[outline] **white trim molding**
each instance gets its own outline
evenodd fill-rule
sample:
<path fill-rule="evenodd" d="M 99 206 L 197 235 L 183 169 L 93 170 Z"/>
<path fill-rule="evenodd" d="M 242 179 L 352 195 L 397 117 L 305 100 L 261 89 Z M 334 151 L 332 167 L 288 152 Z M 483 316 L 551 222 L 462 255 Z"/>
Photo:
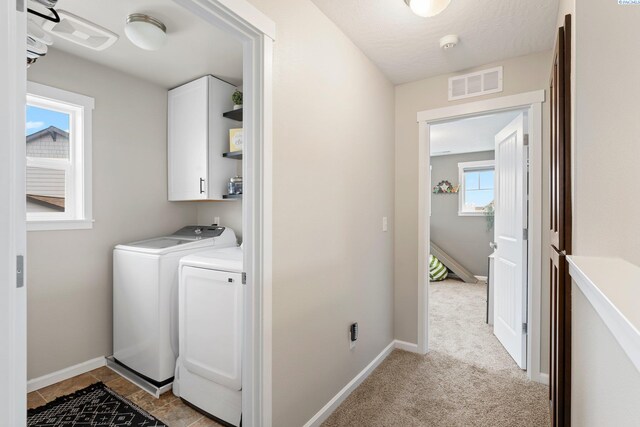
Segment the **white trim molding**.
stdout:
<path fill-rule="evenodd" d="M 37 378 L 32 379 L 27 382 L 27 392 L 32 392 L 57 383 L 88 372 L 106 365 L 106 360 L 104 356 L 96 358 L 54 372 Z"/>
<path fill-rule="evenodd" d="M 92 116 L 95 105 L 94 98 L 38 83 L 27 81 L 27 104 L 64 113 L 69 116 L 69 159 L 44 159 L 27 157 L 27 166 L 42 167 L 65 170 L 65 207 L 64 212 L 46 213 L 27 213 L 27 231 L 83 229 L 89 229 L 93 227 L 92 192 Z"/>
<path fill-rule="evenodd" d="M 458 216 L 486 216 L 484 209 L 480 210 L 466 210 L 466 184 L 465 173 L 468 171 L 491 171 L 495 172 L 495 160 L 480 160 L 482 161 L 458 162 L 458 173 L 459 174 L 458 181 L 459 185 L 458 196 Z M 490 190 L 494 190 L 493 186 Z"/>
<path fill-rule="evenodd" d="M 389 355 L 395 349 L 406 351 L 414 353 L 418 353 L 418 348 L 417 344 L 407 342 L 399 340 L 394 340 L 359 373 L 342 389 L 319 411 L 303 426 L 306 427 L 317 427 L 321 425 L 340 405 Z"/>
<path fill-rule="evenodd" d="M 418 350 L 418 346 L 417 344 L 404 341 L 400 340 L 395 340 L 394 343 L 395 348 L 401 350 L 414 353 L 419 353 Z"/>
<path fill-rule="evenodd" d="M 375 369 L 379 365 L 383 362 L 390 353 L 394 350 L 397 341 L 393 341 L 383 349 L 381 353 L 359 373 L 344 387 L 319 411 L 303 426 L 306 427 L 317 427 L 321 425 L 340 405 Z"/>
<path fill-rule="evenodd" d="M 17 262 L 20 256 L 26 262 L 25 179 L 26 148 L 24 143 L 25 125 L 26 68 L 25 63 L 26 39 L 26 0 L 9 0 L 0 2 L 0 26 L 2 33 L 0 40 L 0 103 L 0 133 L 4 140 L 0 145 L 0 343 L 0 426 L 26 426 L 27 326 L 27 278 L 24 268 L 22 286 L 18 286 Z"/>
<path fill-rule="evenodd" d="M 640 267 L 618 258 L 591 257 L 581 256 L 567 256 L 570 274 L 574 281 L 606 325 L 638 371 L 640 371 L 640 312 L 637 307 L 640 300 Z"/>
<path fill-rule="evenodd" d="M 417 122 L 435 122 L 447 120 L 451 118 L 459 118 L 492 112 L 496 112 L 506 110 L 511 110 L 519 108 L 527 108 L 533 104 L 545 102 L 545 90 L 537 90 L 509 96 L 496 97 L 489 99 L 428 110 L 417 112 Z"/>
<path fill-rule="evenodd" d="M 541 383 L 545 385 L 549 385 L 549 375 L 546 373 L 540 373 L 537 382 Z"/>
<path fill-rule="evenodd" d="M 430 191 L 431 187 L 430 172 L 430 126 L 439 122 L 510 110 L 522 110 L 528 112 L 529 158 L 530 165 L 529 172 L 529 200 L 528 223 L 529 238 L 528 243 L 528 318 L 529 332 L 527 338 L 527 374 L 529 379 L 542 382 L 543 378 L 540 371 L 541 350 L 541 325 L 542 237 L 542 161 L 543 129 L 542 104 L 545 100 L 545 90 L 539 90 L 519 94 L 466 103 L 418 112 L 419 141 L 418 216 L 418 236 L 419 240 L 418 261 L 418 326 L 417 349 L 420 354 L 428 353 L 429 331 L 429 303 L 428 258 L 430 242 Z"/>

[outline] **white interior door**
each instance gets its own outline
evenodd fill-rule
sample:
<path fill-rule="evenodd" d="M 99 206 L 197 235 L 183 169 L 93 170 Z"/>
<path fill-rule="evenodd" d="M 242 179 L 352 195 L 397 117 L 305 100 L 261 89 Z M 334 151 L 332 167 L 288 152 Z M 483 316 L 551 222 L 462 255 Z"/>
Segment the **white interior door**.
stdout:
<path fill-rule="evenodd" d="M 26 263 L 25 180 L 25 132 L 26 74 L 26 30 L 25 1 L 21 0 L 0 1 L 0 27 L 3 33 L 0 37 L 0 134 L 2 138 L 0 145 L 0 426 L 26 426 L 26 280 L 24 273 Z M 25 263 L 21 269 L 23 277 L 20 281 L 18 271 L 18 259 L 20 255 Z"/>
<path fill-rule="evenodd" d="M 526 361 L 527 283 L 527 244 L 526 239 L 527 217 L 527 148 L 525 144 L 525 115 L 521 113 L 495 137 L 496 148 L 495 153 L 495 240 L 497 245 L 494 262 L 494 334 L 521 368 L 526 369 Z"/>

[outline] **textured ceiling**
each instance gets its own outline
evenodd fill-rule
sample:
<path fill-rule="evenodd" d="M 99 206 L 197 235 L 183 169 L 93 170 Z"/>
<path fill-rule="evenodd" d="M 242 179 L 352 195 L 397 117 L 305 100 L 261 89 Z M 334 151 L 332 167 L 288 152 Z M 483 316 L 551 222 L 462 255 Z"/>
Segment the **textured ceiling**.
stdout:
<path fill-rule="evenodd" d="M 431 18 L 424 18 L 414 15 L 402 0 L 312 0 L 330 19 L 334 21 L 373 62 L 396 84 L 413 81 L 441 74 L 453 72 L 508 58 L 552 49 L 558 8 L 558 0 L 451 0 L 450 6 L 440 14 Z M 449 34 L 457 34 L 461 42 L 453 49 L 443 51 L 439 46 L 439 38 Z"/>
<path fill-rule="evenodd" d="M 171 0 L 58 0 L 57 9 L 65 10 L 101 26 L 119 35 L 119 40 L 112 46 L 103 51 L 95 51 L 54 36 L 53 47 L 153 82 L 167 88 L 172 88 L 206 74 L 212 74 L 236 85 L 241 84 L 242 76 L 242 45 L 236 39 L 199 18 Z M 166 45 L 157 51 L 151 52 L 137 48 L 124 36 L 124 26 L 127 15 L 135 12 L 146 13 L 161 20 L 167 27 L 168 40 Z M 38 61 L 47 61 L 45 57 Z"/>
<path fill-rule="evenodd" d="M 495 149 L 495 135 L 510 123 L 521 111 L 508 111 L 506 112 L 491 114 L 456 120 L 439 124 L 431 125 L 430 130 L 430 141 L 431 155 L 435 156 L 474 152 L 487 151 Z"/>

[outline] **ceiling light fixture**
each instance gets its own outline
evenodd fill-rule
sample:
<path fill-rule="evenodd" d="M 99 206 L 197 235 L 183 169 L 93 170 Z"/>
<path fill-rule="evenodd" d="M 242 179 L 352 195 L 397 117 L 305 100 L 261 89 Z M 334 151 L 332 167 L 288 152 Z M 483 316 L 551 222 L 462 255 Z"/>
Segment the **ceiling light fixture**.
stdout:
<path fill-rule="evenodd" d="M 447 8 L 451 0 L 404 0 L 405 2 L 416 15 L 423 17 L 432 17 L 440 13 Z"/>
<path fill-rule="evenodd" d="M 127 17 L 125 28 L 125 33 L 127 37 L 133 44 L 142 49 L 151 51 L 155 51 L 161 48 L 166 42 L 167 37 L 166 30 L 166 26 L 160 21 L 148 15 L 139 13 L 134 13 Z"/>

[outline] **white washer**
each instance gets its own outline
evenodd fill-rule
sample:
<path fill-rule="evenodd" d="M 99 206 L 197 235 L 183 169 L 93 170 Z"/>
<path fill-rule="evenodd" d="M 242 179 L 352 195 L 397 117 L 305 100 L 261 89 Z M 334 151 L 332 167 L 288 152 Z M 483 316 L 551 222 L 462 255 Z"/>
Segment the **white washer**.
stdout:
<path fill-rule="evenodd" d="M 170 235 L 116 246 L 113 255 L 113 324 L 114 358 L 117 363 L 158 388 L 166 386 L 172 382 L 178 353 L 178 264 L 180 259 L 186 255 L 216 247 L 223 248 L 237 245 L 236 237 L 233 229 L 211 226 L 187 226 Z"/>
<path fill-rule="evenodd" d="M 242 355 L 244 286 L 242 282 L 243 253 L 241 247 L 237 247 L 197 253 L 183 258 L 180 262 L 179 307 L 179 355 L 173 388 L 174 394 L 212 417 L 234 426 L 240 426 L 242 409 Z"/>

